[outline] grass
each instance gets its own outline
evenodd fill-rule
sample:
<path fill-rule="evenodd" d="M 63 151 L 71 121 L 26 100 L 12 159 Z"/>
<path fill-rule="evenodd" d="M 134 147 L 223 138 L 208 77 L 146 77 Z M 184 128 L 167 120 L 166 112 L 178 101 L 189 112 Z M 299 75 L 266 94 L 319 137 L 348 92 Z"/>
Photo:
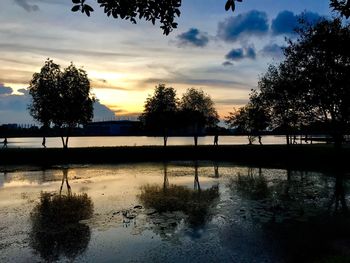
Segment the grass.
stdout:
<path fill-rule="evenodd" d="M 0 150 L 0 165 L 41 165 L 45 166 L 60 164 L 103 164 L 127 162 L 145 162 L 177 160 L 203 160 L 224 161 L 264 167 L 305 168 L 317 169 L 338 168 L 344 170 L 348 170 L 349 166 L 347 162 L 350 156 L 350 147 L 346 146 L 340 149 L 336 149 L 333 145 L 321 144 L 315 144 L 313 145 L 292 145 L 288 147 L 284 145 L 230 145 L 214 146 L 206 145 L 194 147 L 195 146 L 141 146 L 119 147 L 105 147 L 71 148 L 66 150 L 59 148 L 49 148 L 45 149 L 35 148 L 12 148 Z"/>

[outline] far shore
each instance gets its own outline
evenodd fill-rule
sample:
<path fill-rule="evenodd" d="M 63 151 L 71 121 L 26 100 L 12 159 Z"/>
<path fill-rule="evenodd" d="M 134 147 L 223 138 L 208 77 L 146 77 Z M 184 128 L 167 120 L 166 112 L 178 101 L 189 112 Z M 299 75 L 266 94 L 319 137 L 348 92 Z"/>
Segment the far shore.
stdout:
<path fill-rule="evenodd" d="M 232 145 L 212 146 L 208 145 L 192 146 L 140 146 L 118 147 L 97 147 L 75 148 L 64 149 L 60 148 L 16 148 L 0 149 L 0 170 L 6 170 L 6 166 L 19 165 L 31 165 L 48 167 L 53 165 L 76 164 L 105 164 L 141 162 L 162 162 L 179 160 L 188 161 L 205 160 L 217 162 L 222 161 L 245 165 L 264 167 L 319 170 L 336 169 L 350 171 L 350 166 L 348 162 L 350 159 L 350 147 L 346 145 L 340 149 L 336 149 L 333 145 L 327 144 L 315 144 L 313 145 Z"/>

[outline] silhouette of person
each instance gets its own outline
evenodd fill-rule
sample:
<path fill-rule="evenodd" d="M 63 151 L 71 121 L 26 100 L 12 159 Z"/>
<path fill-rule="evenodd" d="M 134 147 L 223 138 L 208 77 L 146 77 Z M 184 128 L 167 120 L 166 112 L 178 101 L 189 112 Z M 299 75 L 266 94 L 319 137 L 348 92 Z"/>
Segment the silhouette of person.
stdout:
<path fill-rule="evenodd" d="M 43 137 L 42 145 L 45 149 L 46 147 L 46 137 Z"/>
<path fill-rule="evenodd" d="M 214 137 L 214 145 L 218 145 L 218 136 L 219 138 L 218 134 L 215 134 Z"/>
<path fill-rule="evenodd" d="M 1 148 L 7 148 L 7 146 L 8 142 L 6 136 L 3 142 L 3 147 Z"/>
<path fill-rule="evenodd" d="M 261 142 L 262 136 L 260 134 L 258 137 L 259 144 L 262 145 L 262 140 Z"/>

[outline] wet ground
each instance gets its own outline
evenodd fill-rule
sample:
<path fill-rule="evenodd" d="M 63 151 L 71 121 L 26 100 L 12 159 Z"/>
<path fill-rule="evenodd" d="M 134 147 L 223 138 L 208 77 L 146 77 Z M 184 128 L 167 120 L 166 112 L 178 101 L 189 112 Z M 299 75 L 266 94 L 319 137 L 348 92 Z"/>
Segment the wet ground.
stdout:
<path fill-rule="evenodd" d="M 171 162 L 166 164 L 158 163 L 92 166 L 59 166 L 44 170 L 33 167 L 0 167 L 0 257 L 1 262 L 192 262 L 350 262 L 350 218 L 348 213 L 349 195 L 347 191 L 350 182 L 346 174 L 338 172 L 324 174 L 314 172 L 251 168 L 225 163 L 199 162 Z"/>

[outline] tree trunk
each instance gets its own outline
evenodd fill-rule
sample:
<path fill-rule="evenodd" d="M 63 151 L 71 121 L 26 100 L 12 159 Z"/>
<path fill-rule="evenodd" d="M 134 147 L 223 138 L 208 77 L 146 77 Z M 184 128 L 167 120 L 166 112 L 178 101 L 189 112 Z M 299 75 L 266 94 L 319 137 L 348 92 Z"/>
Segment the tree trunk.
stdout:
<path fill-rule="evenodd" d="M 286 143 L 288 147 L 290 144 L 290 139 L 288 134 L 286 134 Z"/>
<path fill-rule="evenodd" d="M 198 144 L 198 135 L 195 135 L 194 138 L 194 143 L 196 147 Z"/>
<path fill-rule="evenodd" d="M 64 137 L 65 136 L 61 136 L 61 138 L 64 150 L 66 147 Z"/>
<path fill-rule="evenodd" d="M 163 138 L 163 142 L 165 144 L 163 144 L 165 148 L 167 146 L 167 142 L 168 136 L 164 135 Z"/>

